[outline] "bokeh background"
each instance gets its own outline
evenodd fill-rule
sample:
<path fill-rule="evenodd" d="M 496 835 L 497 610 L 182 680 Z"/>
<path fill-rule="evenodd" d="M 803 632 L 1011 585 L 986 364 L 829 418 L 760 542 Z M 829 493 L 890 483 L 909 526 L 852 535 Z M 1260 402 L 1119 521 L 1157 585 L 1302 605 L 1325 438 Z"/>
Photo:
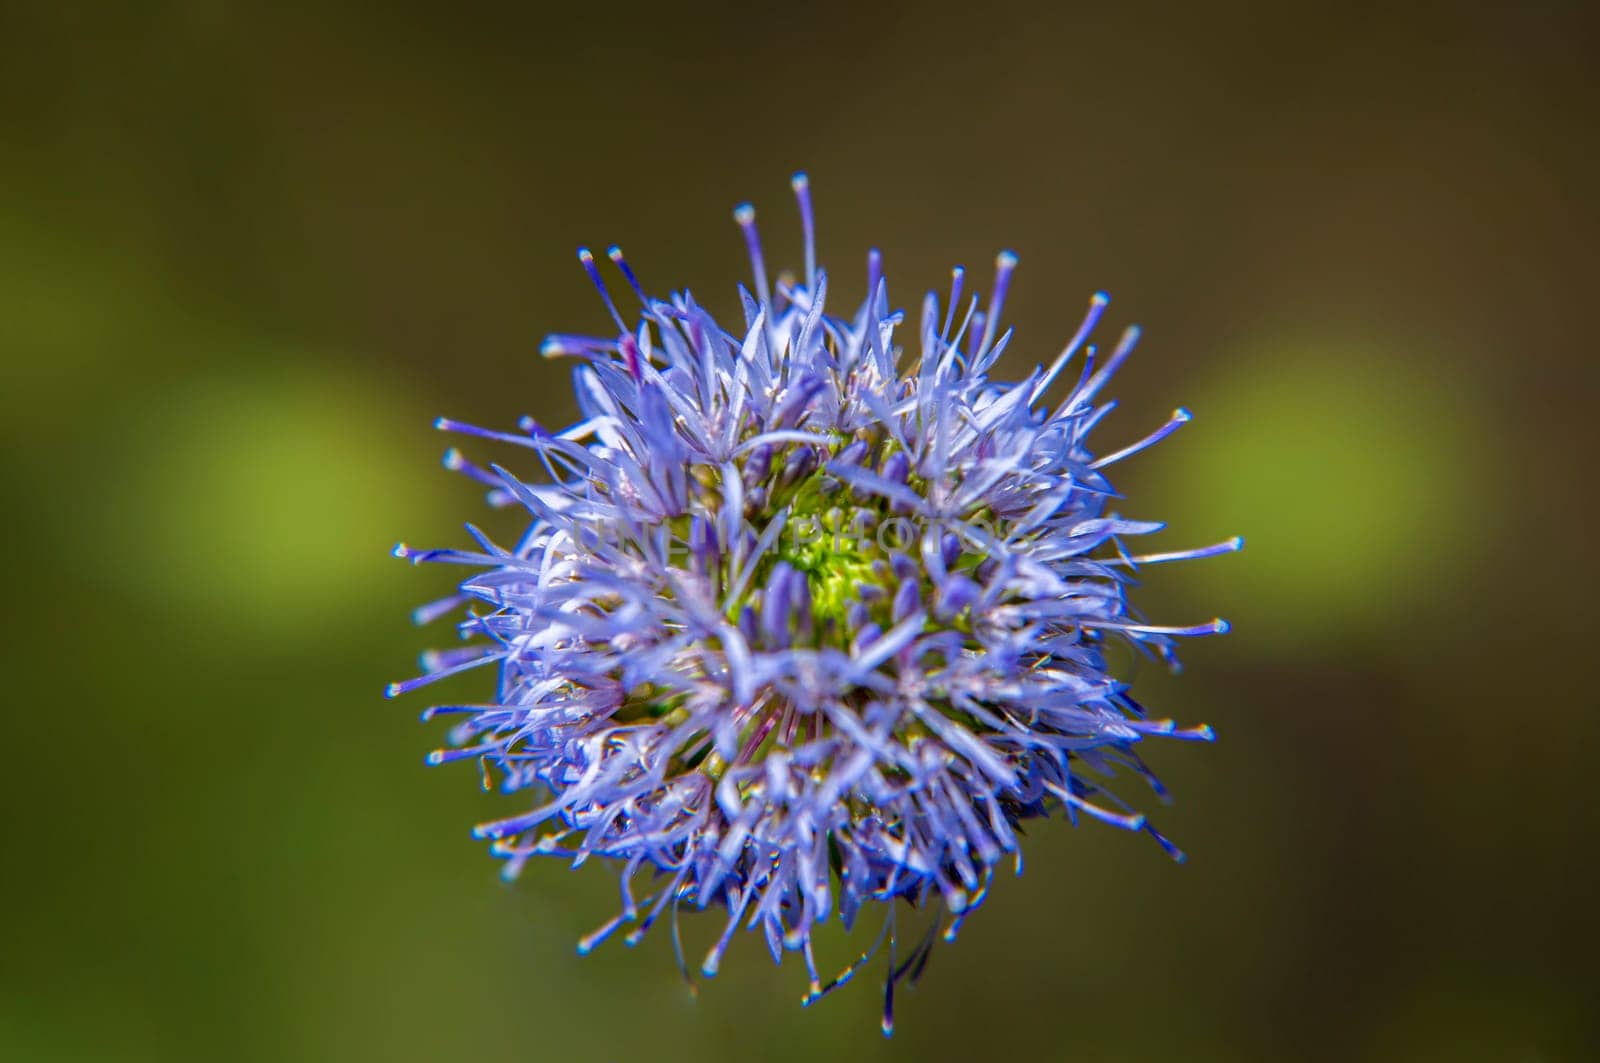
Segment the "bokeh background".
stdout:
<path fill-rule="evenodd" d="M 1597 138 L 1597 21 L 1578 4 L 1125 6 L 443 5 L 92 4 L 1 4 L 0 441 L 4 445 L 6 747 L 0 1057 L 17 1060 L 626 1059 L 1559 1060 L 1597 1058 L 1597 715 L 1592 674 Z M 798 261 L 788 173 L 811 171 L 825 263 L 855 299 L 867 245 L 883 247 L 895 301 L 911 307 L 959 261 L 983 275 L 999 246 L 1019 252 L 1012 372 L 1052 356 L 1097 287 L 1114 292 L 1109 326 L 1146 325 L 1103 439 L 1134 439 L 1181 402 L 1196 423 L 1121 469 L 1130 513 L 1169 520 L 1172 548 L 1246 534 L 1244 555 L 1152 570 L 1139 601 L 1179 623 L 1228 615 L 1234 634 L 1189 645 L 1185 676 L 1140 672 L 1138 689 L 1167 713 L 1216 726 L 1218 743 L 1149 750 L 1179 800 L 1157 819 L 1192 855 L 1178 867 L 1141 839 L 1096 826 L 1034 830 L 1028 863 L 903 999 L 894 1041 L 877 1035 L 877 972 L 806 1012 L 800 968 L 775 969 L 750 937 L 694 1001 L 677 977 L 667 936 L 578 959 L 572 942 L 613 910 L 609 872 L 542 867 L 506 887 L 467 827 L 495 808 L 469 767 L 423 768 L 440 734 L 379 693 L 440 633 L 413 629 L 407 612 L 449 581 L 388 557 L 393 541 L 454 545 L 482 511 L 478 489 L 440 469 L 436 413 L 491 425 L 570 416 L 565 366 L 537 358 L 542 333 L 605 323 L 571 250 L 618 240 L 655 291 L 687 285 L 727 312 L 746 265 L 729 207 L 748 196 L 760 205 L 771 261 Z"/>

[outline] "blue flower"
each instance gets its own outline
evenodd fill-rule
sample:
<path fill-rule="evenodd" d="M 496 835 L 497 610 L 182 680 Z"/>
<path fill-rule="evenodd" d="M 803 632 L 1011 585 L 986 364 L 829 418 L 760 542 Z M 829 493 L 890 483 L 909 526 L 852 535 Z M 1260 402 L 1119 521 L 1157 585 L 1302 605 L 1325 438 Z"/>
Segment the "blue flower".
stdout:
<path fill-rule="evenodd" d="M 622 910 L 579 944 L 584 953 L 625 926 L 633 944 L 661 918 L 686 906 L 723 912 L 723 930 L 701 966 L 712 976 L 739 925 L 761 931 L 775 961 L 798 950 L 811 974 L 807 1004 L 849 979 L 865 958 L 825 984 L 812 955 L 813 928 L 836 915 L 848 927 L 868 908 L 881 912 L 891 952 L 883 1029 L 891 1030 L 894 985 L 919 973 L 939 929 L 947 941 L 987 896 L 996 867 L 1009 858 L 1021 871 L 1020 821 L 1059 812 L 1149 834 L 1176 858 L 1182 855 L 1101 781 L 1120 767 L 1159 787 L 1134 749 L 1146 736 L 1211 739 L 1211 731 L 1151 718 L 1107 669 L 1106 643 L 1117 639 L 1172 663 L 1173 637 L 1225 632 L 1222 620 L 1182 628 L 1145 624 L 1125 596 L 1138 566 L 1238 550 L 1240 540 L 1175 553 L 1131 553 L 1125 542 L 1162 526 L 1117 515 L 1105 469 L 1165 437 L 1190 418 L 1183 409 L 1144 439 L 1097 457 L 1088 436 L 1113 405 L 1099 395 L 1137 342 L 1130 327 L 1107 356 L 1086 343 L 1109 300 L 1100 293 L 1062 352 L 1018 383 L 989 377 L 1012 337 L 999 323 L 1016 256 L 1001 252 L 986 309 L 954 269 L 948 301 L 925 297 L 911 358 L 897 343 L 905 314 L 891 309 L 876 250 L 867 255 L 867 298 L 849 317 L 828 314 L 829 277 L 816 265 L 808 181 L 794 177 L 806 245 L 804 274 L 769 282 L 752 207 L 736 209 L 754 271 L 754 294 L 740 286 L 744 322 L 730 332 L 685 292 L 664 300 L 647 295 L 617 247 L 609 255 L 641 306 L 635 324 L 616 308 L 590 252 L 578 254 L 617 327 L 611 336 L 551 335 L 542 353 L 573 358 L 579 422 L 555 432 L 525 418 L 513 434 L 441 419 L 438 428 L 527 448 L 538 460 L 539 480 L 447 452 L 446 465 L 488 485 L 491 504 L 524 507 L 532 523 L 510 549 L 471 528 L 477 550 L 395 550 L 398 557 L 476 568 L 456 595 L 418 610 L 419 623 L 468 607 L 457 628 L 468 647 L 425 656 L 423 677 L 390 686 L 390 696 L 475 667 L 494 665 L 498 688 L 488 704 L 436 706 L 423 715 L 460 717 L 434 764 L 476 757 L 504 792 L 538 791 L 532 808 L 475 828 L 514 877 L 536 856 L 576 863 L 602 856 L 621 868 Z M 897 900 L 934 912 L 930 930 L 903 960 L 895 958 Z M 1058 404 L 1044 400 L 1070 366 L 1077 374 Z"/>

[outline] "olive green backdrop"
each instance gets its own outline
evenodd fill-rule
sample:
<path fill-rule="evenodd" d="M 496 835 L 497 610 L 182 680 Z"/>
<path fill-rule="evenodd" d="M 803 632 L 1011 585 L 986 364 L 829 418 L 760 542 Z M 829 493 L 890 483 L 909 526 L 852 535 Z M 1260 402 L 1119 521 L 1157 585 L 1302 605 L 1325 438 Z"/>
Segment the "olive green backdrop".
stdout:
<path fill-rule="evenodd" d="M 190 3 L 0 5 L 0 437 L 5 505 L 5 832 L 0 1057 L 18 1060 L 714 1060 L 719 1059 L 1570 1060 L 1596 1048 L 1597 728 L 1592 674 L 1597 138 L 1597 23 L 1576 4 L 1438 5 L 1409 13 L 1374 4 L 862 6 L 257 5 Z M 896 1040 L 877 1035 L 878 970 L 804 1012 L 801 968 L 775 969 L 751 936 L 692 1000 L 662 935 L 579 959 L 572 944 L 616 904 L 608 870 L 540 866 L 509 888 L 467 828 L 506 801 L 480 795 L 472 766 L 423 768 L 442 732 L 415 719 L 429 698 L 380 699 L 432 638 L 407 616 L 452 576 L 390 559 L 393 541 L 453 545 L 484 511 L 476 488 L 439 468 L 438 413 L 489 425 L 570 417 L 566 366 L 537 358 L 542 333 L 605 325 L 572 249 L 619 241 L 654 291 L 687 285 L 725 312 L 747 267 L 730 206 L 754 198 L 774 262 L 798 262 L 788 174 L 809 169 L 836 292 L 858 299 L 867 245 L 883 247 L 894 301 L 912 308 L 961 261 L 983 279 L 998 247 L 1017 249 L 1010 373 L 1052 356 L 1097 287 L 1114 293 L 1108 324 L 1147 327 L 1102 440 L 1134 439 L 1183 403 L 1196 422 L 1122 470 L 1127 513 L 1171 521 L 1170 548 L 1245 534 L 1245 554 L 1151 570 L 1139 604 L 1174 623 L 1229 616 L 1232 636 L 1189 644 L 1184 677 L 1140 672 L 1138 689 L 1164 712 L 1217 727 L 1218 744 L 1150 749 L 1178 800 L 1156 820 L 1192 854 L 1178 867 L 1145 840 L 1095 825 L 1033 827 L 1027 864 L 902 1000 Z"/>

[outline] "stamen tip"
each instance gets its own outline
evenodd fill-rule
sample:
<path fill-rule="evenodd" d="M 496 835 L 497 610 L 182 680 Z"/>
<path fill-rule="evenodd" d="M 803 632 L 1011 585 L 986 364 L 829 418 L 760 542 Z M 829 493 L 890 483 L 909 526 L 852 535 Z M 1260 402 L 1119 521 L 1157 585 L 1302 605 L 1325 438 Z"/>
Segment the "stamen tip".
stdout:
<path fill-rule="evenodd" d="M 386 685 L 383 696 L 387 699 L 391 699 L 399 695 L 403 689 L 402 684 L 396 682 L 392 682 Z"/>
<path fill-rule="evenodd" d="M 1183 407 L 1176 408 L 1172 415 L 1172 419 L 1177 422 L 1186 423 L 1193 419 L 1193 415 L 1191 411 Z"/>
<path fill-rule="evenodd" d="M 791 185 L 794 191 L 799 192 L 803 192 L 808 188 L 809 180 L 807 173 L 803 171 L 798 171 L 791 176 Z"/>
<path fill-rule="evenodd" d="M 1013 269 L 1017 266 L 1019 259 L 1015 252 L 1009 249 L 1004 249 L 997 254 L 996 259 L 996 268 L 1005 271 L 1009 271 Z"/>
<path fill-rule="evenodd" d="M 746 203 L 741 203 L 734 208 L 733 215 L 735 221 L 742 226 L 747 226 L 754 223 L 755 217 L 755 210 L 752 204 Z"/>
<path fill-rule="evenodd" d="M 577 255 L 579 259 L 585 266 L 592 265 L 594 257 L 589 248 L 585 247 L 580 247 L 577 251 Z"/>

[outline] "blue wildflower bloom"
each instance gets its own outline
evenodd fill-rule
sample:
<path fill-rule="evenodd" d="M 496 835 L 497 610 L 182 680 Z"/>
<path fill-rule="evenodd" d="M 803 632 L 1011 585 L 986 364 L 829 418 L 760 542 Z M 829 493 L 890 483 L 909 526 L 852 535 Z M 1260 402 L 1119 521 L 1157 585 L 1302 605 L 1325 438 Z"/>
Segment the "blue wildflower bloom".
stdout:
<path fill-rule="evenodd" d="M 740 286 L 743 325 L 729 332 L 686 292 L 662 300 L 647 295 L 617 247 L 609 255 L 641 306 L 635 325 L 616 308 L 590 252 L 579 255 L 617 327 L 611 336 L 552 335 L 542 353 L 574 357 L 579 422 L 554 432 L 526 418 L 512 434 L 441 419 L 438 428 L 528 448 L 545 474 L 537 481 L 448 452 L 444 463 L 487 485 L 492 504 L 524 507 L 533 519 L 517 544 L 504 549 L 470 526 L 477 550 L 396 550 L 398 557 L 478 568 L 454 596 L 417 611 L 423 622 L 469 606 L 458 628 L 469 647 L 425 656 L 423 677 L 390 686 L 390 696 L 485 664 L 499 670 L 490 704 L 437 706 L 423 715 L 461 717 L 433 764 L 476 757 L 504 791 L 542 791 L 532 809 L 476 827 L 513 877 L 534 857 L 613 860 L 621 871 L 622 910 L 579 944 L 584 953 L 624 926 L 634 944 L 660 919 L 686 905 L 726 913 L 701 970 L 712 976 L 739 925 L 761 931 L 775 961 L 798 950 L 811 974 L 807 1004 L 848 980 L 865 958 L 825 984 L 812 954 L 813 928 L 836 914 L 846 926 L 878 904 L 891 951 L 883 1028 L 891 1030 L 894 985 L 919 974 L 939 929 L 947 941 L 988 894 L 996 867 L 1009 857 L 1021 871 L 1019 823 L 1058 811 L 1149 834 L 1176 858 L 1182 854 L 1101 781 L 1121 767 L 1159 785 L 1134 750 L 1146 736 L 1211 739 L 1211 730 L 1151 718 L 1107 668 L 1106 644 L 1117 639 L 1172 663 L 1173 637 L 1225 632 L 1223 620 L 1183 628 L 1146 624 L 1129 606 L 1125 592 L 1138 566 L 1236 551 L 1240 540 L 1175 553 L 1130 553 L 1124 541 L 1162 526 L 1115 514 L 1106 468 L 1162 439 L 1190 418 L 1183 409 L 1141 441 L 1096 457 L 1087 437 L 1114 404 L 1098 397 L 1138 339 L 1130 327 L 1106 357 L 1086 342 L 1109 301 L 1098 293 L 1066 348 L 1019 383 L 989 378 L 1012 335 L 998 327 L 1016 256 L 1002 252 L 985 309 L 955 268 L 948 300 L 924 299 L 913 360 L 895 341 L 905 315 L 891 309 L 876 250 L 868 255 L 866 301 L 848 317 L 828 314 L 829 277 L 816 265 L 808 182 L 794 178 L 806 245 L 804 275 L 770 284 L 751 207 L 736 209 L 754 271 L 754 294 Z M 928 934 L 900 961 L 893 916 L 900 898 L 936 914 Z M 1055 406 L 1043 400 L 1077 357 L 1076 380 Z"/>

